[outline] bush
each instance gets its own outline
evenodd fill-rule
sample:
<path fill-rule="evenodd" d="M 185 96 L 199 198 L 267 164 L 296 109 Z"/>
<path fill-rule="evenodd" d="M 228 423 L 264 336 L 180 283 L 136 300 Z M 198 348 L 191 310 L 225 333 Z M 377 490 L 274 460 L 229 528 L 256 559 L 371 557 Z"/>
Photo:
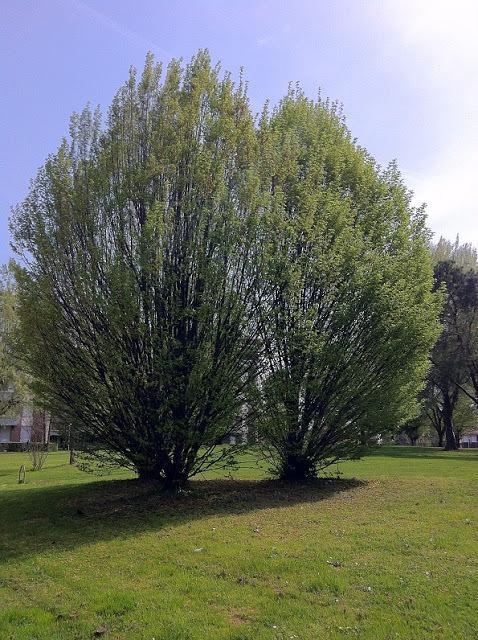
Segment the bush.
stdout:
<path fill-rule="evenodd" d="M 429 351 L 437 334 L 437 296 L 431 293 L 433 279 L 423 212 L 413 208 L 395 165 L 383 171 L 353 140 L 336 105 L 309 101 L 295 89 L 270 114 L 266 107 L 256 127 L 242 80 L 236 87 L 202 51 L 185 68 L 173 61 L 161 83 L 161 70 L 149 55 L 141 79 L 133 71 L 114 99 L 104 128 L 99 113 L 87 109 L 71 118 L 71 143 L 65 141 L 40 170 L 27 198 L 15 210 L 11 223 L 16 251 L 30 260 L 17 270 L 20 357 L 31 376 L 33 390 L 60 424 L 71 425 L 71 441 L 89 442 L 101 461 L 135 468 L 140 477 L 176 488 L 214 464 L 229 465 L 234 461 L 229 447 L 218 443 L 241 442 L 244 429 L 256 415 L 269 460 L 282 478 L 304 481 L 335 461 L 353 457 L 388 424 L 400 424 L 414 415 L 416 395 L 427 368 Z"/>
<path fill-rule="evenodd" d="M 10 453 L 27 452 L 28 443 L 10 442 L 5 443 L 0 443 L 0 452 L 12 452 Z"/>
<path fill-rule="evenodd" d="M 183 485 L 190 476 L 229 459 L 228 447 L 216 447 L 242 429 L 244 418 L 242 410 L 253 390 L 258 363 L 257 336 L 251 323 L 254 253 L 256 194 L 259 181 L 254 169 L 257 142 L 244 84 L 235 87 L 227 74 L 222 77 L 205 52 L 200 52 L 186 68 L 173 61 L 161 83 L 159 66 L 149 57 L 139 82 L 134 72 L 113 100 L 105 130 L 101 130 L 99 114 L 85 110 L 71 119 L 71 144 L 64 143 L 39 172 L 29 197 L 16 210 L 11 222 L 17 248 L 32 257 L 27 267 L 17 270 L 21 342 L 24 365 L 33 378 L 33 389 L 60 424 L 73 425 L 72 439 L 91 442 L 101 451 L 108 450 L 109 461 L 135 468 L 142 479 L 161 481 L 172 488 Z"/>
<path fill-rule="evenodd" d="M 416 397 L 428 367 L 428 354 L 438 334 L 437 317 L 441 298 L 432 293 L 433 277 L 423 213 L 410 206 L 410 197 L 394 164 L 383 171 L 352 138 L 336 106 L 307 100 L 300 91 L 291 91 L 278 108 L 261 120 L 260 139 L 262 182 L 265 186 L 261 251 L 260 292 L 257 298 L 257 315 L 266 362 L 260 384 L 262 400 L 262 432 L 267 456 L 280 477 L 293 481 L 314 478 L 319 470 L 341 460 L 353 458 L 389 425 L 400 425 L 417 411 Z"/>
<path fill-rule="evenodd" d="M 5 443 L 0 443 L 0 452 L 27 452 L 29 443 L 17 442 L 9 442 Z M 53 442 L 48 444 L 48 452 L 56 452 L 60 449 L 57 442 Z"/>

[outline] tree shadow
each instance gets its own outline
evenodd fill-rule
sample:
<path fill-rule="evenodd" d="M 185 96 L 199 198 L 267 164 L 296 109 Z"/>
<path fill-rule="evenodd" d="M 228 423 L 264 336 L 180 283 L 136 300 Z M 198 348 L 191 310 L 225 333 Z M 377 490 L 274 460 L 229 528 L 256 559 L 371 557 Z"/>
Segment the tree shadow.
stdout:
<path fill-rule="evenodd" d="M 327 479 L 305 486 L 292 486 L 272 480 L 195 480 L 187 491 L 175 496 L 159 492 L 157 486 L 134 480 L 105 481 L 53 487 L 16 490 L 0 496 L 0 563 L 14 558 L 57 550 L 67 550 L 88 543 L 132 536 L 137 533 L 169 527 L 193 520 L 211 516 L 240 514 L 264 509 L 289 507 L 301 503 L 313 503 L 328 499 L 341 492 L 352 490 L 366 483 L 357 480 Z"/>

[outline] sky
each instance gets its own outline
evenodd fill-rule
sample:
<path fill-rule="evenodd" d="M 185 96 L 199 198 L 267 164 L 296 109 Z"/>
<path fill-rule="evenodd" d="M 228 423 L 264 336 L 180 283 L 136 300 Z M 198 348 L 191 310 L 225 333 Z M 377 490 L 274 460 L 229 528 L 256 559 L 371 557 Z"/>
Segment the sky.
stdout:
<path fill-rule="evenodd" d="M 212 58 L 237 77 L 242 66 L 245 70 L 252 107 L 258 112 L 266 98 L 274 103 L 286 92 L 289 81 L 299 82 L 311 98 L 321 93 L 341 102 L 354 137 L 383 165 L 396 158 L 417 205 L 426 201 L 429 227 L 436 234 L 478 245 L 478 204 L 475 193 L 478 162 L 478 4 L 475 0 L 284 0 L 0 0 L 0 244 L 0 264 L 10 257 L 8 222 L 11 207 L 26 196 L 30 179 L 67 132 L 70 114 L 81 109 L 87 102 L 107 108 L 114 93 L 126 79 L 130 65 L 141 68 L 148 50 L 166 64 L 173 57 L 187 60 L 200 48 L 209 48 Z"/>

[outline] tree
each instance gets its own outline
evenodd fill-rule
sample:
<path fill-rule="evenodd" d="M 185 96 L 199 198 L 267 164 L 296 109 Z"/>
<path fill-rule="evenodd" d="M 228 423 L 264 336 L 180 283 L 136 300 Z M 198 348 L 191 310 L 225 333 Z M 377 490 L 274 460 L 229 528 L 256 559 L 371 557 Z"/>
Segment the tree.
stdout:
<path fill-rule="evenodd" d="M 459 448 L 462 437 L 471 431 L 476 430 L 478 423 L 478 412 L 475 403 L 471 401 L 466 395 L 461 393 L 454 414 L 454 426 L 457 444 Z"/>
<path fill-rule="evenodd" d="M 446 303 L 443 308 L 441 318 L 443 328 L 441 336 L 435 345 L 432 354 L 433 365 L 429 372 L 428 383 L 426 390 L 428 415 L 439 436 L 439 445 L 443 446 L 443 435 L 447 436 L 445 449 L 454 449 L 459 446 L 460 430 L 454 419 L 454 414 L 458 407 L 464 407 L 464 395 L 476 403 L 478 399 L 478 359 L 478 264 L 476 250 L 469 244 L 460 245 L 458 237 L 453 244 L 441 237 L 437 244 L 430 247 L 434 264 L 435 290 L 441 287 L 446 290 Z"/>
<path fill-rule="evenodd" d="M 412 446 L 416 446 L 416 444 L 421 435 L 425 432 L 426 426 L 421 415 L 419 415 L 405 424 L 402 430 L 406 435 L 409 439 Z"/>
<path fill-rule="evenodd" d="M 441 397 L 441 417 L 444 425 L 446 442 L 445 448 L 449 450 L 457 449 L 458 444 L 453 424 L 453 414 L 460 397 L 460 393 L 464 393 L 474 399 L 472 391 L 474 387 L 474 362 L 473 353 L 478 335 L 474 330 L 475 317 L 478 307 L 478 274 L 472 271 L 466 272 L 451 260 L 437 262 L 434 269 L 435 289 L 446 288 L 446 300 L 441 316 L 443 330 L 432 351 L 431 359 L 433 364 L 428 376 L 431 387 L 439 390 Z M 478 358 L 476 364 L 478 373 Z"/>
<path fill-rule="evenodd" d="M 449 320 L 450 326 L 456 346 L 457 357 L 467 374 L 467 383 L 463 384 L 458 380 L 461 391 L 473 401 L 478 408 L 478 272 L 471 270 L 465 273 L 460 271 L 453 287 L 450 291 L 450 305 L 452 309 Z"/>
<path fill-rule="evenodd" d="M 478 257 L 476 249 L 469 243 L 460 244 L 458 235 L 453 243 L 441 236 L 436 244 L 431 246 L 432 259 L 434 266 L 440 263 L 447 262 L 451 262 L 465 273 L 472 271 L 478 271 Z"/>
<path fill-rule="evenodd" d="M 50 431 L 50 417 L 44 412 L 33 410 L 33 422 L 30 437 L 28 444 L 28 451 L 32 465 L 32 471 L 41 471 L 48 456 L 49 451 Z"/>
<path fill-rule="evenodd" d="M 436 431 L 439 448 L 444 446 L 445 427 L 443 420 L 443 415 L 442 398 L 440 389 L 429 379 L 423 393 L 423 409 L 424 413 L 432 427 Z"/>
<path fill-rule="evenodd" d="M 22 383 L 14 362 L 12 355 L 12 341 L 17 320 L 15 306 L 15 287 L 11 271 L 7 266 L 0 268 L 0 416 L 15 409 L 20 401 L 22 396 Z"/>
<path fill-rule="evenodd" d="M 22 357 L 36 395 L 58 420 L 75 431 L 74 440 L 95 455 L 135 469 L 141 478 L 159 481 L 169 488 L 180 488 L 192 475 L 229 458 L 230 447 L 217 447 L 244 423 L 243 407 L 255 380 L 259 361 L 252 305 L 254 278 L 251 267 L 255 244 L 258 178 L 255 169 L 257 142 L 243 82 L 235 87 L 227 74 L 220 79 L 218 67 L 212 68 L 207 52 L 200 52 L 185 69 L 173 60 L 161 85 L 161 69 L 149 55 L 141 78 L 137 83 L 135 70 L 113 100 L 104 129 L 99 112 L 86 109 L 72 118 L 70 144 L 65 140 L 40 171 L 26 200 L 15 209 L 11 222 L 15 248 L 24 265 L 17 269 Z"/>
<path fill-rule="evenodd" d="M 352 139 L 336 106 L 320 100 L 314 103 L 306 99 L 299 90 L 292 90 L 272 114 L 264 111 L 259 128 L 261 180 L 264 201 L 262 277 L 263 285 L 257 300 L 257 313 L 268 366 L 261 382 L 262 402 L 261 422 L 266 452 L 280 477 L 292 481 L 304 481 L 332 463 L 359 455 L 363 442 L 410 419 L 418 409 L 415 399 L 427 369 L 429 351 L 437 335 L 438 296 L 430 291 L 433 283 L 424 214 L 410 206 L 410 199 L 394 163 L 383 172 Z"/>
<path fill-rule="evenodd" d="M 466 384 L 457 383 L 463 393 L 469 397 L 478 407 L 478 258 L 476 249 L 469 243 L 460 245 L 458 236 L 454 244 L 442 238 L 432 248 L 432 255 L 437 273 L 437 277 L 446 285 L 448 300 L 445 329 L 448 335 L 448 341 L 453 344 L 455 350 L 454 357 L 468 374 L 468 380 Z"/>

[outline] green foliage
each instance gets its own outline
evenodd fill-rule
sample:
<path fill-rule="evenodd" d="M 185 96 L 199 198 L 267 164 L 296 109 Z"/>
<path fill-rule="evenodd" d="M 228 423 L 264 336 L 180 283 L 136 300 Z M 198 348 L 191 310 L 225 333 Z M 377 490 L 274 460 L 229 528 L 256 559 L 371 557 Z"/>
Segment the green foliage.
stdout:
<path fill-rule="evenodd" d="M 75 449 L 81 447 L 102 460 L 136 469 L 141 477 L 161 480 L 173 488 L 213 464 L 230 462 L 230 449 L 215 446 L 240 432 L 254 417 L 270 459 L 284 476 L 308 477 L 335 461 L 359 455 L 361 448 L 388 425 L 395 427 L 415 413 L 415 396 L 427 367 L 427 354 L 435 338 L 439 295 L 431 293 L 432 274 L 423 212 L 413 208 L 394 164 L 383 172 L 352 139 L 335 104 L 308 101 L 299 90 L 291 90 L 274 112 L 265 111 L 255 127 L 242 80 L 238 86 L 211 65 L 207 52 L 200 52 L 185 69 L 173 60 L 161 84 L 161 69 L 149 56 L 139 81 L 134 70 L 113 101 L 104 127 L 99 112 L 86 109 L 72 118 L 70 136 L 42 167 L 27 198 L 14 212 L 11 224 L 16 249 L 24 264 L 17 269 L 22 357 L 38 398 L 72 436 Z"/>
<path fill-rule="evenodd" d="M 474 402 L 471 401 L 469 397 L 462 393 L 459 397 L 454 411 L 453 420 L 454 428 L 458 441 L 460 441 L 462 437 L 471 431 L 476 431 L 478 427 L 478 410 Z"/>
<path fill-rule="evenodd" d="M 173 60 L 161 85 L 161 68 L 148 56 L 142 76 L 137 82 L 135 70 L 113 100 L 104 130 L 100 129 L 100 112 L 87 109 L 72 118 L 70 144 L 65 141 L 39 172 L 27 199 L 15 210 L 11 225 L 17 252 L 25 258 L 25 267 L 17 269 L 23 357 L 37 396 L 63 424 L 72 428 L 77 445 L 102 455 L 107 450 L 110 461 L 135 467 L 141 477 L 162 480 L 174 487 L 218 460 L 210 454 L 217 443 L 235 433 L 243 421 L 242 410 L 254 379 L 258 360 L 256 342 L 250 321 L 253 280 L 249 274 L 254 235 L 257 181 L 250 167 L 256 148 L 254 128 L 243 85 L 234 87 L 228 75 L 219 78 L 219 68 L 212 68 L 208 54 L 201 51 L 185 69 Z M 223 448 L 219 460 L 229 454 Z"/>
<path fill-rule="evenodd" d="M 447 330 L 455 351 L 455 360 L 461 365 L 465 378 L 465 382 L 460 384 L 460 380 L 456 381 L 462 392 L 478 406 L 478 269 L 465 271 L 461 268 L 449 289 L 449 302 L 450 312 L 447 318 Z"/>
<path fill-rule="evenodd" d="M 13 344 L 15 331 L 17 324 L 15 287 L 10 267 L 0 267 L 0 274 L 0 416 L 15 414 L 24 392 L 24 384 L 22 378 L 17 369 L 13 355 Z"/>
<path fill-rule="evenodd" d="M 421 395 L 422 409 L 422 414 L 432 428 L 436 433 L 438 447 L 442 447 L 444 442 L 445 428 L 443 410 L 443 398 L 441 390 L 433 380 L 432 373 L 433 365 L 428 374 L 427 383 Z"/>
<path fill-rule="evenodd" d="M 409 439 L 411 445 L 415 446 L 418 440 L 427 430 L 427 424 L 422 413 L 405 423 L 402 430 Z"/>
<path fill-rule="evenodd" d="M 459 401 L 463 401 L 461 396 L 465 396 L 478 406 L 478 272 L 476 268 L 476 253 L 468 244 L 461 247 L 456 243 L 452 249 L 442 240 L 440 253 L 440 242 L 434 252 L 435 258 L 443 254 L 450 256 L 443 260 L 434 262 L 435 289 L 443 288 L 446 298 L 441 317 L 443 330 L 432 351 L 431 358 L 433 364 L 428 375 L 428 384 L 426 388 L 427 403 L 430 409 L 430 417 L 441 441 L 440 431 L 443 425 L 446 437 L 446 448 L 453 449 L 459 445 L 459 431 L 453 426 L 453 415 Z M 443 247 L 448 247 L 448 253 L 443 251 Z"/>
<path fill-rule="evenodd" d="M 396 427 L 416 412 L 415 398 L 428 366 L 428 353 L 438 333 L 436 320 L 440 299 L 432 293 L 432 273 L 422 210 L 414 210 L 394 164 L 384 171 L 353 141 L 335 104 L 308 101 L 299 90 L 292 90 L 272 114 L 264 113 L 259 127 L 261 179 L 264 208 L 261 278 L 263 284 L 257 306 L 268 369 L 262 384 L 262 423 L 269 455 L 282 478 L 304 479 L 338 460 L 359 455 L 363 444 L 388 428 Z"/>
<path fill-rule="evenodd" d="M 476 249 L 469 243 L 460 244 L 458 235 L 453 243 L 441 237 L 436 244 L 431 246 L 432 259 L 435 266 L 441 262 L 451 262 L 461 269 L 465 272 L 472 271 L 478 271 L 478 258 Z"/>

